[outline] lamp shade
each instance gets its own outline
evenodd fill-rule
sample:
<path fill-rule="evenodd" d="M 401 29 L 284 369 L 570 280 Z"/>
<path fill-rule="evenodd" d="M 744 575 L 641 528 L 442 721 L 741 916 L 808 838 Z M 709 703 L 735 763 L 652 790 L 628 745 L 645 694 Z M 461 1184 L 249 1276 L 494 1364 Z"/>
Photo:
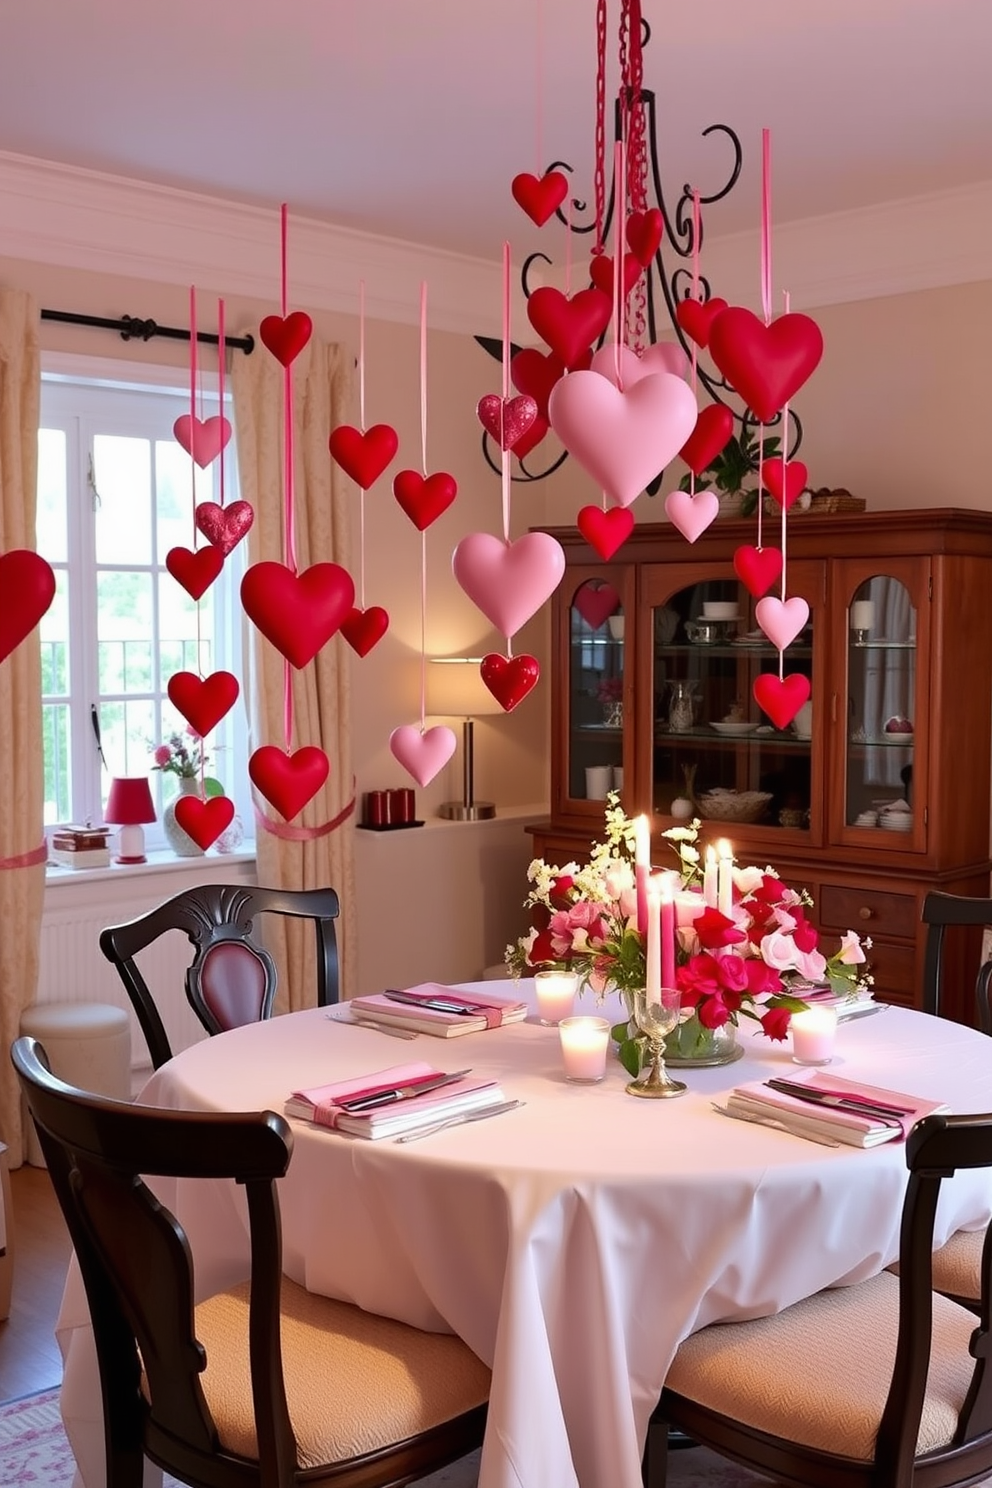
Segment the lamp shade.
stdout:
<path fill-rule="evenodd" d="M 105 812 L 105 821 L 115 825 L 136 825 L 156 821 L 154 805 L 147 776 L 137 777 L 120 777 L 112 779 Z"/>
<path fill-rule="evenodd" d="M 480 672 L 483 657 L 451 657 L 447 658 L 432 658 L 427 670 L 426 685 L 426 711 L 432 715 L 444 717 L 475 717 L 502 713 L 504 710 L 482 680 Z"/>

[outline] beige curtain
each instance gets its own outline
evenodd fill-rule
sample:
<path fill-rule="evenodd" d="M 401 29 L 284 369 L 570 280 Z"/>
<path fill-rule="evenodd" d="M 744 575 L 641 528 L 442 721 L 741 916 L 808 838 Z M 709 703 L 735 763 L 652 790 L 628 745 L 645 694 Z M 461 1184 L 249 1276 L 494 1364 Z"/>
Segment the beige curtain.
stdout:
<path fill-rule="evenodd" d="M 330 762 L 330 774 L 323 788 L 281 835 L 256 822 L 258 880 L 261 885 L 291 889 L 333 886 L 342 902 L 337 934 L 341 951 L 343 995 L 348 994 L 348 948 L 354 936 L 354 811 L 332 830 L 320 830 L 346 813 L 354 798 L 350 729 L 349 669 L 344 638 L 335 635 L 304 670 L 289 667 L 294 721 L 292 751 L 309 744 L 323 748 Z M 342 348 L 312 339 L 294 363 L 294 521 L 296 563 L 300 572 L 319 562 L 334 562 L 348 569 L 351 561 L 345 479 L 328 455 L 330 429 L 350 419 L 352 357 Z M 284 561 L 284 371 L 256 337 L 256 350 L 249 356 L 234 354 L 232 381 L 241 496 L 254 507 L 254 521 L 248 535 L 249 562 Z M 250 653 L 249 706 L 251 748 L 284 744 L 284 693 L 287 664 L 273 646 L 248 623 Z M 280 938 L 268 937 L 280 967 L 277 1012 L 314 1004 L 315 970 L 311 927 L 290 924 Z M 256 794 L 256 805 L 273 824 L 283 825 L 280 813 Z M 314 833 L 305 840 L 293 840 L 298 828 Z"/>
<path fill-rule="evenodd" d="M 43 769 L 39 632 L 36 627 L 0 665 L 0 801 L 0 1112 L 0 1139 L 7 1144 L 12 1167 L 24 1161 L 19 1089 L 9 1058 L 10 1045 L 18 1037 L 21 1012 L 35 1000 L 45 881 L 43 813 Z M 40 396 L 39 317 L 34 302 L 28 294 L 0 289 L 0 555 L 35 546 L 36 483 Z M 8 601 L 0 582 L 0 605 Z"/>

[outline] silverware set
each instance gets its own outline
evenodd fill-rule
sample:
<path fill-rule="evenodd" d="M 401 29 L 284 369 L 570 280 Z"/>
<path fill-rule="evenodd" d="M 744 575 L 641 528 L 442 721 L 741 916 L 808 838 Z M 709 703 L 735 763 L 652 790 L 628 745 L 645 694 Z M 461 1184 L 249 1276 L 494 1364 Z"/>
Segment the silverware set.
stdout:
<path fill-rule="evenodd" d="M 526 1102 L 516 1099 L 512 1099 L 476 1110 L 456 1114 L 426 1126 L 415 1129 L 395 1138 L 395 1144 L 412 1142 L 452 1127 L 479 1121 L 497 1116 L 523 1106 Z"/>

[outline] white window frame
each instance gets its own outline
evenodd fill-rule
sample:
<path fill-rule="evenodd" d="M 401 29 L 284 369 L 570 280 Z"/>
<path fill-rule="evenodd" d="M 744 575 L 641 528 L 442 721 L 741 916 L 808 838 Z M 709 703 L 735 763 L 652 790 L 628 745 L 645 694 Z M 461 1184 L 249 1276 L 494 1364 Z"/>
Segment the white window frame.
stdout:
<path fill-rule="evenodd" d="M 160 440 L 179 415 L 190 412 L 189 384 L 179 369 L 56 353 L 43 352 L 41 427 L 62 427 L 67 435 L 68 523 L 68 564 L 54 563 L 55 568 L 69 567 L 73 581 L 69 588 L 70 634 L 74 641 L 69 677 L 71 721 L 71 812 L 73 821 L 101 822 L 110 774 L 101 770 L 88 710 L 97 688 L 97 645 L 94 607 L 85 601 L 95 590 L 97 567 L 87 515 L 91 498 L 88 476 L 92 433 L 119 433 Z M 243 613 L 239 601 L 240 582 L 247 560 L 244 541 L 227 557 L 221 573 L 200 601 L 214 603 L 214 649 L 211 668 L 232 670 L 242 681 L 242 691 L 235 706 L 210 737 L 206 773 L 220 779 L 244 825 L 246 838 L 254 839 L 254 817 L 247 772 L 249 724 L 244 680 L 248 674 Z M 160 819 L 144 828 L 148 851 L 168 850 L 161 821 L 159 778 L 148 760 L 149 776 Z M 225 469 L 225 501 L 238 499 L 233 443 L 228 448 Z M 217 413 L 216 391 L 211 399 L 205 386 L 201 417 Z M 219 494 L 219 461 L 211 466 L 216 501 Z M 225 413 L 231 418 L 230 399 L 225 398 Z M 114 400 L 108 418 L 106 396 Z M 240 851 L 252 849 L 248 840 Z"/>

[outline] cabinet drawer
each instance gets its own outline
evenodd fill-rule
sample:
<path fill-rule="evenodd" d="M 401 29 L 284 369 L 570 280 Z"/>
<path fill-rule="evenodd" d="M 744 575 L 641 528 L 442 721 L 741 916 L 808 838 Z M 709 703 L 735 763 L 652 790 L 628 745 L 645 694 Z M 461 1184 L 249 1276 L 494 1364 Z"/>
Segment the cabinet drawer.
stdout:
<path fill-rule="evenodd" d="M 917 901 L 914 895 L 882 892 L 872 889 L 823 885 L 817 907 L 820 924 L 841 930 L 856 930 L 861 937 L 880 935 L 899 937 L 911 940 L 915 938 L 919 916 Z"/>
<path fill-rule="evenodd" d="M 873 979 L 872 993 L 881 1001 L 890 1002 L 905 1006 L 919 1006 L 919 997 L 916 982 L 916 959 L 914 949 L 908 946 L 897 945 L 873 939 L 872 948 L 866 952 L 869 973 Z"/>

